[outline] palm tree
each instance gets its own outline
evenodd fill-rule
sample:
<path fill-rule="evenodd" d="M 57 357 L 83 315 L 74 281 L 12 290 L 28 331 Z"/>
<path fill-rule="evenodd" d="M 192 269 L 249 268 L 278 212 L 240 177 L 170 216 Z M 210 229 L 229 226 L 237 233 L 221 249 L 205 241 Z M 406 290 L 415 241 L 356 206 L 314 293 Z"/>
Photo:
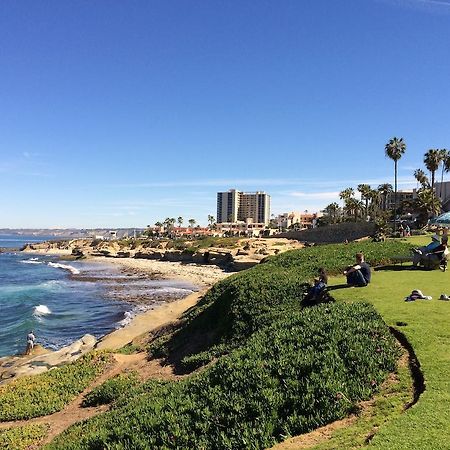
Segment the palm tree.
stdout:
<path fill-rule="evenodd" d="M 357 188 L 357 189 L 361 194 L 361 200 L 365 200 L 365 212 L 366 218 L 368 215 L 368 205 L 371 193 L 371 189 L 370 185 L 366 184 L 359 184 Z"/>
<path fill-rule="evenodd" d="M 325 212 L 330 216 L 331 220 L 332 223 L 336 223 L 339 210 L 340 207 L 339 207 L 338 203 L 334 202 L 325 207 Z"/>
<path fill-rule="evenodd" d="M 354 217 L 354 221 L 356 222 L 358 218 L 358 217 L 364 206 L 362 202 L 352 197 L 352 198 L 347 199 L 345 208 L 347 213 L 349 216 L 353 215 Z"/>
<path fill-rule="evenodd" d="M 393 192 L 393 188 L 391 184 L 387 183 L 385 183 L 378 186 L 378 191 L 383 198 L 383 211 L 386 211 L 387 200 L 387 196 L 391 193 Z"/>
<path fill-rule="evenodd" d="M 196 220 L 192 218 L 188 220 L 189 225 L 192 229 L 193 228 L 196 222 Z"/>
<path fill-rule="evenodd" d="M 431 188 L 434 197 L 435 195 L 434 189 L 435 181 L 435 174 L 438 169 L 440 164 L 442 160 L 442 153 L 437 149 L 429 149 L 424 156 L 424 163 L 426 167 L 431 173 Z"/>
<path fill-rule="evenodd" d="M 339 197 L 342 201 L 343 199 L 343 210 L 346 210 L 346 206 L 348 201 L 353 197 L 354 193 L 354 189 L 350 187 L 345 189 L 339 193 Z"/>
<path fill-rule="evenodd" d="M 215 221 L 215 220 L 214 216 L 210 215 L 208 215 L 208 222 L 211 229 L 213 225 Z"/>
<path fill-rule="evenodd" d="M 380 193 L 377 189 L 370 189 L 369 195 L 368 196 L 370 200 L 370 208 L 369 208 L 371 215 L 373 215 L 374 220 L 375 220 L 378 214 L 380 207 L 381 194 Z"/>
<path fill-rule="evenodd" d="M 182 216 L 179 216 L 177 219 L 178 224 L 180 228 L 181 228 L 181 227 L 183 223 L 183 221 L 184 221 Z"/>
<path fill-rule="evenodd" d="M 448 150 L 446 149 L 441 149 L 439 150 L 442 164 L 441 178 L 441 182 L 439 196 L 442 200 L 443 182 L 444 176 L 444 172 L 446 173 L 449 171 L 450 167 L 449 168 L 450 160 L 450 155 Z"/>
<path fill-rule="evenodd" d="M 402 156 L 405 152 L 406 148 L 406 144 L 403 140 L 403 138 L 397 139 L 399 138 L 393 137 L 385 146 L 385 153 L 387 157 L 394 161 L 395 176 L 394 193 L 394 234 L 396 231 L 396 224 L 397 216 L 396 212 L 397 204 L 397 169 L 398 161 Z"/>
<path fill-rule="evenodd" d="M 416 202 L 416 206 L 422 213 L 424 217 L 424 222 L 431 216 L 435 216 L 436 212 L 440 210 L 441 206 L 440 202 L 435 196 L 431 188 L 430 188 L 420 190 L 417 194 Z"/>
<path fill-rule="evenodd" d="M 428 178 L 425 173 L 422 169 L 416 169 L 414 172 L 414 176 L 417 181 L 421 186 L 420 190 L 421 189 L 429 189 L 430 187 L 429 181 Z"/>
<path fill-rule="evenodd" d="M 442 155 L 439 149 L 429 149 L 424 156 L 424 163 L 426 167 L 431 173 L 431 189 L 434 189 L 435 179 L 435 174 L 438 169 L 440 164 L 442 160 Z"/>

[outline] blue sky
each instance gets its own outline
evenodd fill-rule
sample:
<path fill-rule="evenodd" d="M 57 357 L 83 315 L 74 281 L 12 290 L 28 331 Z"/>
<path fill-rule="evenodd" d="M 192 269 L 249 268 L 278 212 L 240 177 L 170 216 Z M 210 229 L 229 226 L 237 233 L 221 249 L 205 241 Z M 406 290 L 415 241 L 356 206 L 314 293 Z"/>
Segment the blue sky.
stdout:
<path fill-rule="evenodd" d="M 399 165 L 400 187 L 411 187 L 413 170 L 422 166 L 423 153 L 430 148 L 450 148 L 450 0 L 393 0 L 169 1 L 23 1 L 0 1 L 0 227 L 140 227 L 168 217 L 192 217 L 204 224 L 209 213 L 215 215 L 216 192 L 233 188 L 250 191 L 263 189 L 272 195 L 272 212 L 315 210 L 337 199 L 337 191 L 365 182 L 375 185 L 393 181 L 393 163 L 384 157 L 384 145 L 392 136 L 405 137 L 407 150 Z"/>

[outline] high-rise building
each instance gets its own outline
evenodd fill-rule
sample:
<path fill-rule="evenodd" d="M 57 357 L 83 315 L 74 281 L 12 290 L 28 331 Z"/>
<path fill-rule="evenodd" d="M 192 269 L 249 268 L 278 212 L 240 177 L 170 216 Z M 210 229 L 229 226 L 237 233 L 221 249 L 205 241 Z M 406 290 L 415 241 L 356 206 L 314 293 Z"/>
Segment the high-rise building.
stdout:
<path fill-rule="evenodd" d="M 250 219 L 255 223 L 262 223 L 268 225 L 270 218 L 270 195 L 260 191 L 253 193 L 246 193 L 232 189 L 227 192 L 221 192 L 217 193 L 217 223 L 234 223 L 238 221 L 247 221 Z"/>

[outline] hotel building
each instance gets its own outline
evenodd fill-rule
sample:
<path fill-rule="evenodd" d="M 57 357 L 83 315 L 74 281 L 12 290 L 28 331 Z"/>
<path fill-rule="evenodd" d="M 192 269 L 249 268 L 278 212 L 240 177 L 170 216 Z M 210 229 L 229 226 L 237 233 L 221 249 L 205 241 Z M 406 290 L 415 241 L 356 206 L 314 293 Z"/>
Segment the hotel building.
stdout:
<path fill-rule="evenodd" d="M 270 196 L 264 192 L 260 191 L 249 193 L 239 191 L 234 189 L 227 192 L 221 192 L 217 193 L 217 223 L 236 223 L 240 221 L 268 225 L 270 218 Z"/>

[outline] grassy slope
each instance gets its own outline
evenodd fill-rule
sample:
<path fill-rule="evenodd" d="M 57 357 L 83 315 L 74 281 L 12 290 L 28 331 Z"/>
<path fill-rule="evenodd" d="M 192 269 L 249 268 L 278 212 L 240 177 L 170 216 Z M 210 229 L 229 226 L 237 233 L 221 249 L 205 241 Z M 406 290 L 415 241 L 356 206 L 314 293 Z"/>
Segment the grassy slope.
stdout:
<path fill-rule="evenodd" d="M 363 289 L 343 289 L 332 292 L 337 301 L 346 301 L 350 298 L 355 301 L 370 301 L 382 315 L 388 324 L 401 330 L 411 342 L 420 361 L 426 382 L 426 390 L 416 405 L 406 412 L 380 429 L 371 443 L 371 447 L 379 449 L 450 449 L 450 302 L 436 300 L 442 292 L 450 295 L 450 272 L 443 273 L 439 271 L 380 271 L 375 273 L 372 285 Z M 427 295 L 433 296 L 433 300 L 407 303 L 402 300 L 415 288 L 420 289 Z M 336 439 L 316 448 L 347 448 L 344 437 L 345 432 L 336 432 Z M 411 239 L 417 246 L 428 242 L 428 238 L 420 236 Z M 339 284 L 343 282 L 343 277 L 338 277 L 331 280 L 330 284 Z M 396 327 L 397 321 L 406 322 L 408 326 Z"/>

